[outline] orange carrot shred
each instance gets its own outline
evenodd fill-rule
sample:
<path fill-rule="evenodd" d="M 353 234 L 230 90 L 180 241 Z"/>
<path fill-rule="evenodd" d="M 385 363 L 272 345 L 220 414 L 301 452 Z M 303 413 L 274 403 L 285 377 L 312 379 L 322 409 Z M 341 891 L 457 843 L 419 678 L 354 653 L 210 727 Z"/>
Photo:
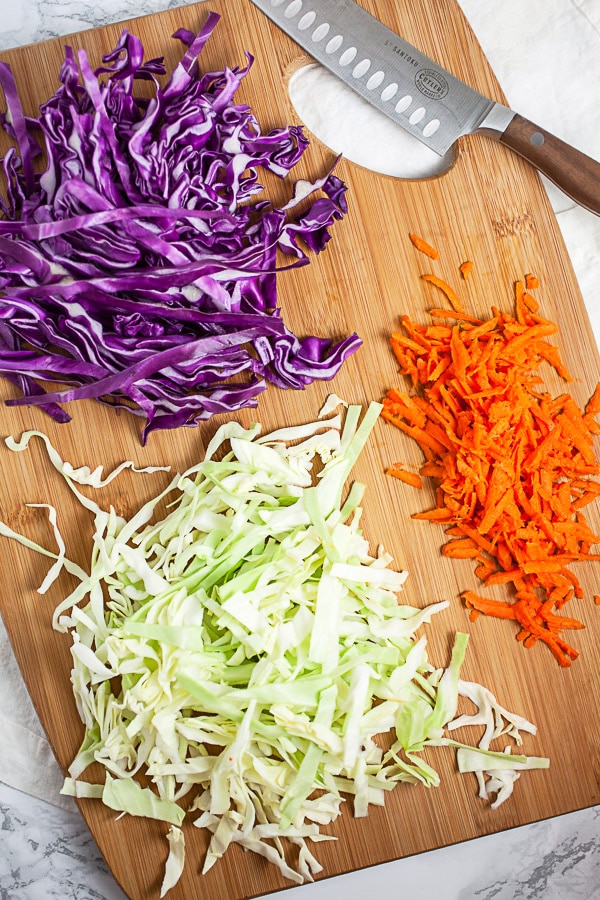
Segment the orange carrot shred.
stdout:
<path fill-rule="evenodd" d="M 423 489 L 423 484 L 422 479 L 419 474 L 403 469 L 401 463 L 395 463 L 386 470 L 386 474 L 396 478 L 405 483 L 416 488 Z"/>
<path fill-rule="evenodd" d="M 530 293 L 526 292 L 523 298 L 524 305 L 528 308 L 530 312 L 535 313 L 539 310 L 539 304 L 535 299 Z"/>
<path fill-rule="evenodd" d="M 464 279 L 467 280 L 471 274 L 474 266 L 473 260 L 465 260 L 459 267 L 461 273 Z"/>
<path fill-rule="evenodd" d="M 472 323 L 475 325 L 479 325 L 481 321 L 474 317 L 470 316 L 464 312 L 459 311 L 455 309 L 451 310 L 446 309 L 433 308 L 428 311 L 432 317 L 454 319 Z"/>
<path fill-rule="evenodd" d="M 430 309 L 433 321 L 445 318 L 453 325 L 422 326 L 403 316 L 402 354 L 397 353 L 398 335 L 392 341 L 401 374 L 411 376 L 415 392 L 410 396 L 393 388 L 383 400 L 382 417 L 415 439 L 426 456 L 419 475 L 435 479 L 437 504 L 430 510 L 413 513 L 411 518 L 445 525 L 447 539 L 441 549 L 444 557 L 474 560 L 475 573 L 485 586 L 504 585 L 511 599 L 505 601 L 491 600 L 468 590 L 462 596 L 472 622 L 481 614 L 514 621 L 517 639 L 526 649 L 545 644 L 561 667 L 569 666 L 579 653 L 560 634 L 585 627 L 580 621 L 557 613 L 573 597 L 582 598 L 583 587 L 570 568 L 571 563 L 600 558 L 591 548 L 599 542 L 580 510 L 600 497 L 600 462 L 594 450 L 594 436 L 600 433 L 600 383 L 583 411 L 567 392 L 552 398 L 538 373 L 542 363 L 551 365 L 564 381 L 572 381 L 556 346 L 546 340 L 557 333 L 559 326 L 539 315 L 538 304 L 529 292 L 539 287 L 539 279 L 530 273 L 515 284 L 514 315 L 493 308 L 489 320 L 469 315 L 451 287 L 435 275 L 425 274 L 421 278 L 443 291 L 452 309 Z M 600 606 L 600 593 L 593 600 Z"/>
<path fill-rule="evenodd" d="M 465 591 L 462 596 L 466 606 L 469 609 L 475 609 L 479 612 L 490 614 L 500 618 L 515 619 L 516 615 L 514 609 L 514 605 L 506 602 L 487 599 L 471 591 Z"/>
<path fill-rule="evenodd" d="M 530 312 L 525 302 L 525 284 L 520 280 L 515 283 L 515 303 L 516 315 L 519 322 L 523 324 L 527 323 Z"/>
<path fill-rule="evenodd" d="M 469 538 L 463 538 L 450 541 L 442 546 L 442 554 L 448 557 L 460 559 L 477 558 L 480 552 L 477 546 Z"/>
<path fill-rule="evenodd" d="M 439 258 L 439 251 L 435 248 L 419 235 L 410 232 L 409 237 L 415 248 L 429 257 L 434 260 Z"/>
<path fill-rule="evenodd" d="M 437 276 L 432 274 L 425 274 L 420 277 L 425 281 L 428 282 L 439 288 L 446 296 L 452 307 L 455 312 L 464 313 L 465 310 L 461 300 L 449 284 Z"/>

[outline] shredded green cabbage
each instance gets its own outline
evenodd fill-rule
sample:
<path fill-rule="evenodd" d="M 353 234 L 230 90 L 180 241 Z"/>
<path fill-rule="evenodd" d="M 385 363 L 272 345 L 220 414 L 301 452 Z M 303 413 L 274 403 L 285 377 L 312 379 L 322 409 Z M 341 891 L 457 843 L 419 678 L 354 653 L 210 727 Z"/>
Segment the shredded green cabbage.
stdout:
<path fill-rule="evenodd" d="M 468 637 L 458 633 L 448 668 L 436 669 L 428 661 L 426 637 L 415 632 L 449 604 L 441 601 L 419 610 L 397 601 L 407 573 L 390 569 L 391 558 L 381 547 L 373 556 L 359 526 L 363 486 L 354 484 L 342 504 L 345 481 L 379 416 L 380 404 L 371 404 L 360 421 L 360 407 L 348 407 L 343 424 L 339 416 L 261 437 L 260 426 L 223 425 L 210 443 L 204 460 L 177 477 L 128 521 L 83 495 L 76 485 L 103 486 L 101 471 L 65 465 L 44 434 L 32 431 L 6 443 L 12 450 L 24 450 L 33 436 L 43 439 L 53 464 L 96 521 L 89 574 L 68 561 L 52 507 L 47 507 L 59 550 L 55 554 L 3 526 L 2 533 L 56 560 L 42 585 L 45 591 L 64 568 L 79 579 L 78 587 L 55 609 L 54 627 L 71 635 L 73 690 L 86 734 L 62 790 L 77 797 L 97 797 L 120 813 L 161 819 L 170 826 L 162 896 L 178 881 L 185 861 L 183 819 L 213 833 L 202 871 L 206 872 L 234 842 L 263 856 L 295 884 L 310 879 L 322 869 L 308 846 L 332 838 L 319 830 L 339 816 L 345 794 L 353 797 L 354 815 L 362 816 L 400 781 L 436 786 L 440 776 L 419 754 L 427 744 L 458 746 L 460 771 L 476 771 L 481 783 L 504 799 L 521 770 L 548 763 L 518 755 L 490 753 L 489 740 L 505 732 L 520 742 L 520 729 L 536 733 L 531 723 L 502 709 L 487 689 L 459 680 Z M 444 735 L 464 722 L 487 726 L 481 748 L 466 747 Z M 78 779 L 93 761 L 105 766 L 105 783 L 93 786 Z M 461 693 L 478 707 L 474 716 L 455 718 Z M 160 500 L 175 493 L 166 515 L 156 522 L 154 514 Z M 295 846 L 294 866 L 287 860 L 283 837 Z M 316 478 L 312 472 L 315 455 L 325 463 Z M 191 794 L 186 814 L 178 801 Z M 144 774 L 146 787 L 135 776 Z"/>

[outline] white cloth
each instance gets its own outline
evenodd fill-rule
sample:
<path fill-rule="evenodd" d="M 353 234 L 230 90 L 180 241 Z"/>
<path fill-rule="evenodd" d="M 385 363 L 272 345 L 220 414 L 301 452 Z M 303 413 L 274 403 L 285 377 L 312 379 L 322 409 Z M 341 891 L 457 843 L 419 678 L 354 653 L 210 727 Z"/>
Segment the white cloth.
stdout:
<path fill-rule="evenodd" d="M 72 809 L 75 801 L 60 794 L 63 778 L 24 683 L 3 623 L 0 617 L 0 780 L 9 785 L 60 807 Z"/>
<path fill-rule="evenodd" d="M 600 161 L 600 0 L 474 0 L 459 1 L 500 83 L 511 107 Z M 62 778 L 17 667 L 4 627 L 0 621 L 0 780 L 20 790 L 62 806 L 69 806 L 72 801 L 58 794 Z M 546 184 L 590 315 L 596 339 L 600 344 L 600 305 L 596 298 L 600 277 L 600 219 L 577 207 L 550 184 Z M 380 148 L 384 147 L 382 166 L 399 157 L 394 146 L 395 137 L 388 140 L 378 139 L 372 151 L 381 157 Z M 110 0 L 110 15 L 114 22 L 135 14 L 125 0 L 121 9 L 117 0 Z M 360 147 L 350 146 L 356 135 L 351 128 L 338 148 L 355 160 L 360 155 Z M 54 23 L 64 33 L 98 23 L 66 20 Z M 166 0 L 162 5 L 152 0 L 150 12 L 172 5 Z M 306 85 L 298 103 L 306 103 L 306 94 L 311 94 Z M 326 130 L 327 122 L 321 122 L 314 131 Z M 22 35 L 21 24 L 15 23 L 15 34 Z M 369 129 L 361 129 L 359 137 L 363 141 Z M 40 26 L 40 37 L 48 35 Z M 423 164 L 422 156 L 414 164 Z M 431 164 L 431 156 L 424 161 Z"/>

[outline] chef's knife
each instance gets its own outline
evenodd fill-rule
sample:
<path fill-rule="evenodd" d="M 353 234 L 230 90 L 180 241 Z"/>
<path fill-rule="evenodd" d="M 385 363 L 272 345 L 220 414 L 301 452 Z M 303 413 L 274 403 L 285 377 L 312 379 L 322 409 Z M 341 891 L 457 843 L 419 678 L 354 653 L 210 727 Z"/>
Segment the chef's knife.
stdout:
<path fill-rule="evenodd" d="M 502 104 L 490 100 L 461 81 L 389 29 L 353 0 L 251 0 L 255 5 L 316 60 L 341 79 L 362 97 L 442 157 L 461 136 L 478 132 L 497 140 L 525 158 L 577 203 L 600 216 L 600 164 Z"/>

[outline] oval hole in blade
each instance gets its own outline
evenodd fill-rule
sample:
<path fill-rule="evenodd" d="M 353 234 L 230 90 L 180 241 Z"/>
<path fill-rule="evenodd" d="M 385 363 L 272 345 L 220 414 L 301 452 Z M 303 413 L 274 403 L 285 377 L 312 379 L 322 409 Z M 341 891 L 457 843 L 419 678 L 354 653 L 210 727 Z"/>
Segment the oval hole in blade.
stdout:
<path fill-rule="evenodd" d="M 403 179 L 422 179 L 440 175 L 453 164 L 456 155 L 452 148 L 442 158 L 395 123 L 349 88 L 346 84 L 319 64 L 311 63 L 296 70 L 288 83 L 288 93 L 294 109 L 308 129 L 329 148 L 355 163 L 375 172 Z"/>

